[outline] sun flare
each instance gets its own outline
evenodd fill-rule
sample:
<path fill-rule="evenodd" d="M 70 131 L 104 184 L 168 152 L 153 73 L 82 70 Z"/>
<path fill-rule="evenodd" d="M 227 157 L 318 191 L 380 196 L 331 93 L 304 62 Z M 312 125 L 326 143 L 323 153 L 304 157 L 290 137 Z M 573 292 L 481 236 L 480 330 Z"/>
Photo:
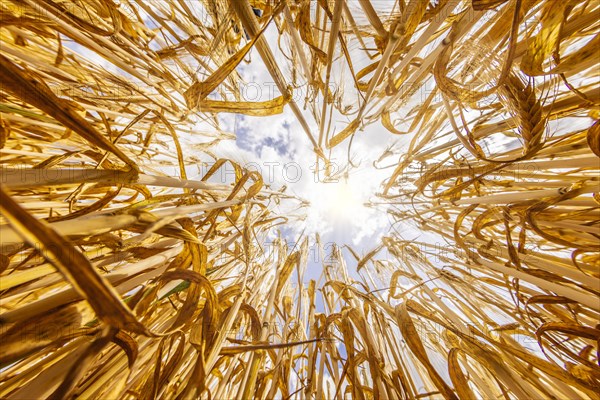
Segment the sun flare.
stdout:
<path fill-rule="evenodd" d="M 351 185 L 346 182 L 341 181 L 337 182 L 318 183 L 316 186 L 317 200 L 312 202 L 312 206 L 317 208 L 322 217 L 337 222 L 351 221 L 359 215 L 364 212 L 365 208 L 362 197 L 356 186 Z"/>

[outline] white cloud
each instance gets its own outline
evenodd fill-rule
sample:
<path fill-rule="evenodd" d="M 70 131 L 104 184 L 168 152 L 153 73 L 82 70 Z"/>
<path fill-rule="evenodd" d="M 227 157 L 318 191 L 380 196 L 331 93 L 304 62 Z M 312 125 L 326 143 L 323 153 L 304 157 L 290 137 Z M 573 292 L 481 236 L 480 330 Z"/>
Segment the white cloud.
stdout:
<path fill-rule="evenodd" d="M 350 244 L 360 252 L 369 252 L 375 245 L 375 239 L 387 232 L 390 224 L 386 213 L 363 205 L 372 200 L 382 181 L 390 175 L 390 170 L 378 170 L 372 165 L 391 144 L 405 138 L 393 136 L 378 123 L 366 127 L 364 131 L 357 131 L 349 156 L 357 168 L 348 168 L 348 139 L 327 155 L 334 165 L 333 170 L 339 172 L 338 182 L 324 182 L 323 164 L 321 160 L 319 174 L 315 175 L 316 158 L 310 141 L 290 107 L 286 106 L 283 114 L 266 117 L 250 117 L 223 113 L 219 118 L 223 128 L 236 133 L 238 139 L 221 143 L 215 151 L 220 156 L 236 160 L 240 165 L 260 170 L 266 184 L 276 191 L 285 185 L 288 192 L 311 203 L 303 211 L 307 219 L 290 223 L 294 235 L 321 233 L 322 243 Z M 273 79 L 255 49 L 250 55 L 251 63 L 240 65 L 237 70 L 242 80 L 241 92 L 245 101 L 265 101 L 279 95 Z M 281 53 L 276 45 L 278 33 L 272 25 L 265 33 L 277 60 L 285 76 L 291 77 L 290 62 Z M 333 87 L 345 86 L 351 92 L 354 84 L 348 71 L 341 73 L 345 67 L 337 65 L 332 75 Z M 344 116 L 335 111 L 332 116 L 331 133 L 341 131 L 354 116 Z M 314 137 L 318 138 L 319 128 L 309 109 L 302 111 Z M 284 214 L 295 211 L 301 202 L 293 200 L 282 202 L 278 211 Z M 294 90 L 294 96 L 300 108 L 304 107 L 307 85 Z M 320 113 L 322 96 L 315 98 L 314 106 Z M 284 51 L 288 51 L 287 44 L 280 43 Z M 340 174 L 348 169 L 348 176 Z"/>

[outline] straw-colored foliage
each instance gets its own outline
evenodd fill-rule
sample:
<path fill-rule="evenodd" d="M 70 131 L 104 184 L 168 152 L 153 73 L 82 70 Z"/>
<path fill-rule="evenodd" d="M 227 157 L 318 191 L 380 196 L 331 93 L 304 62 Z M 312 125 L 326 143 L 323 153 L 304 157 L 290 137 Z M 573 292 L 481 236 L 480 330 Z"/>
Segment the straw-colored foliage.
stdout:
<path fill-rule="evenodd" d="M 3 0 L 0 5 L 0 154 L 1 158 L 0 397 L 12 399 L 56 398 L 355 399 L 445 398 L 450 399 L 599 399 L 600 227 L 600 132 L 599 39 L 600 1 L 588 0 L 390 0 L 384 12 L 376 0 L 160 0 Z M 390 141 L 407 137 L 407 146 L 391 148 L 371 168 L 388 168 L 389 174 L 374 205 L 397 221 L 408 221 L 444 241 L 443 246 L 391 234 L 361 255 L 340 245 L 323 265 L 324 280 L 305 282 L 309 248 L 308 237 L 289 247 L 282 238 L 266 247 L 266 239 L 279 225 L 295 223 L 290 216 L 272 214 L 273 203 L 293 200 L 264 186 L 261 176 L 213 153 L 215 143 L 234 137 L 219 126 L 219 112 L 269 116 L 290 107 L 319 163 L 327 163 L 331 149 L 364 139 L 363 127 L 378 124 L 389 131 Z M 239 64 L 267 70 L 280 91 L 274 98 L 254 103 L 239 95 Z M 204 162 L 217 162 L 202 178 L 188 179 L 189 168 Z M 216 182 L 213 175 L 232 164 L 236 172 L 234 182 Z M 332 117 L 348 123 L 334 132 Z M 301 101 L 293 93 L 300 89 L 311 95 Z M 286 55 L 288 65 L 275 60 L 278 51 Z M 267 41 L 267 26 L 280 38 Z"/>

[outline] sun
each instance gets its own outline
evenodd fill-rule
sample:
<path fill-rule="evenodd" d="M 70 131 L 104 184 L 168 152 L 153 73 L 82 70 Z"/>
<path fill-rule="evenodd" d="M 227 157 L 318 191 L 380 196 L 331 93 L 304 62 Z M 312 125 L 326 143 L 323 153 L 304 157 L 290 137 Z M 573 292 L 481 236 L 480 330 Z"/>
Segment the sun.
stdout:
<path fill-rule="evenodd" d="M 335 182 L 321 182 L 315 185 L 316 195 L 310 205 L 317 208 L 322 218 L 328 219 L 332 222 L 337 223 L 351 221 L 356 218 L 364 212 L 365 207 L 359 188 L 344 181 Z"/>
<path fill-rule="evenodd" d="M 359 248 L 369 244 L 362 240 L 375 237 L 388 223 L 387 215 L 378 214 L 375 208 L 368 206 L 374 194 L 377 177 L 372 174 L 359 173 L 341 178 L 334 182 L 328 181 L 309 180 L 302 188 L 302 198 L 306 201 L 301 225 L 304 232 L 308 234 L 319 233 L 322 243 L 346 244 L 351 243 Z"/>

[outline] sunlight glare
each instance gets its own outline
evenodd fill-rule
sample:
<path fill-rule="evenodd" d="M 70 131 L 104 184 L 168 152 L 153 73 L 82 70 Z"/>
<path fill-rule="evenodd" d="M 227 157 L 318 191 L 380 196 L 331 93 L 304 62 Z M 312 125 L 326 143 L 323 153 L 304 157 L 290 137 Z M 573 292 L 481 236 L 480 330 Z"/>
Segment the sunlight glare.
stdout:
<path fill-rule="evenodd" d="M 364 212 L 365 208 L 361 194 L 356 187 L 340 180 L 339 182 L 319 183 L 315 186 L 317 197 L 312 201 L 312 206 L 318 208 L 322 217 L 328 219 L 333 222 L 350 222 Z"/>

